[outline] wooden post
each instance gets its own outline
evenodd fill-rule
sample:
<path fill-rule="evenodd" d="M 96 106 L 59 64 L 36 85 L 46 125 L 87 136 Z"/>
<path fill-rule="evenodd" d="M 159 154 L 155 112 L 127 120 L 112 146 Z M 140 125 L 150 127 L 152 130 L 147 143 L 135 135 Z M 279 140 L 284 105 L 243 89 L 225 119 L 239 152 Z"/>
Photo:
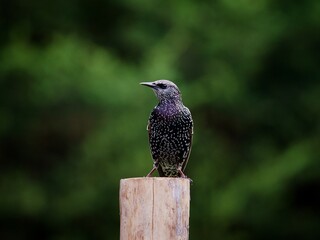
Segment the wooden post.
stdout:
<path fill-rule="evenodd" d="M 190 180 L 183 178 L 144 177 L 142 178 L 121 179 L 120 184 L 120 240 L 132 240 L 136 239 L 153 240 L 186 240 L 189 236 L 190 188 Z"/>

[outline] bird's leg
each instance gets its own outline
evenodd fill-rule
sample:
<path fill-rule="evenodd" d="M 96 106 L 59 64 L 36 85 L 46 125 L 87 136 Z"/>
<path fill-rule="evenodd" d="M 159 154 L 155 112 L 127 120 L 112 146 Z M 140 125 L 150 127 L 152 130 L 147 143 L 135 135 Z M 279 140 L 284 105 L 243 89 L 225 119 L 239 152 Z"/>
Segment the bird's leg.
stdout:
<path fill-rule="evenodd" d="M 157 169 L 157 167 L 153 167 L 151 171 L 150 171 L 146 177 L 151 177 L 152 173 Z"/>
<path fill-rule="evenodd" d="M 187 178 L 187 176 L 183 173 L 181 169 L 178 169 L 178 173 L 179 172 L 181 177 L 183 178 Z"/>
<path fill-rule="evenodd" d="M 188 178 L 187 177 L 183 172 L 181 169 L 181 165 L 180 167 L 179 165 L 177 169 L 180 174 L 180 177 L 184 178 Z"/>
<path fill-rule="evenodd" d="M 157 171 L 158 166 L 158 162 L 155 162 L 153 165 L 153 167 L 151 171 L 150 171 L 146 177 L 151 177 L 151 176 L 156 169 Z"/>
<path fill-rule="evenodd" d="M 191 178 L 189 178 L 182 172 L 181 167 L 177 167 L 179 168 L 177 169 L 180 174 L 181 179 L 182 178 L 186 178 L 190 180 L 189 181 L 191 182 L 192 185 L 193 181 Z"/>

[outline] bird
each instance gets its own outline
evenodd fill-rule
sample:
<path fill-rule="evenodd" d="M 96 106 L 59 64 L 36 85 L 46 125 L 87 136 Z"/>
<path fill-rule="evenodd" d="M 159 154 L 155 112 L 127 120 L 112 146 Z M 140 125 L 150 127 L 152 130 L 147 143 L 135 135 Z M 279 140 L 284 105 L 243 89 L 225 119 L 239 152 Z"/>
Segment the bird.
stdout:
<path fill-rule="evenodd" d="M 177 177 L 188 178 L 184 173 L 191 152 L 193 133 L 193 121 L 190 110 L 183 104 L 180 90 L 174 83 L 168 80 L 157 80 L 153 82 L 141 82 L 140 84 L 151 88 L 154 92 L 159 101 L 152 111 L 149 117 L 147 127 L 150 149 L 154 164 L 147 177 L 151 177 L 154 171 L 157 170 L 160 177 Z"/>

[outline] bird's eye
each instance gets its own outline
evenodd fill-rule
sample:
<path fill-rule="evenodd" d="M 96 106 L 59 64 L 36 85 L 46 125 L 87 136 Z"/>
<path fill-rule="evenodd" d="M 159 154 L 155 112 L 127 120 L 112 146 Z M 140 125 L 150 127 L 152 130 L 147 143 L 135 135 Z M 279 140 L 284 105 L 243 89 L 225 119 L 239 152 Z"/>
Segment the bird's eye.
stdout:
<path fill-rule="evenodd" d="M 167 87 L 167 85 L 162 83 L 159 83 L 156 85 L 162 89 L 166 89 Z"/>

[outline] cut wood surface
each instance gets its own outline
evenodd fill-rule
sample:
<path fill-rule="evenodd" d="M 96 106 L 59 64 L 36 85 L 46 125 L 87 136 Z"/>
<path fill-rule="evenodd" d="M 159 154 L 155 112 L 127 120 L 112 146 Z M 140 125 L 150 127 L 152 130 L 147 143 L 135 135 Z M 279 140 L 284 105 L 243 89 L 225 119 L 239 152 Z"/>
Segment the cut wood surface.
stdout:
<path fill-rule="evenodd" d="M 120 184 L 120 240 L 131 240 L 135 239 L 156 240 L 183 240 L 188 239 L 189 233 L 190 192 L 190 183 L 189 179 L 181 178 L 176 178 L 145 177 L 141 178 L 137 178 L 121 179 Z"/>

